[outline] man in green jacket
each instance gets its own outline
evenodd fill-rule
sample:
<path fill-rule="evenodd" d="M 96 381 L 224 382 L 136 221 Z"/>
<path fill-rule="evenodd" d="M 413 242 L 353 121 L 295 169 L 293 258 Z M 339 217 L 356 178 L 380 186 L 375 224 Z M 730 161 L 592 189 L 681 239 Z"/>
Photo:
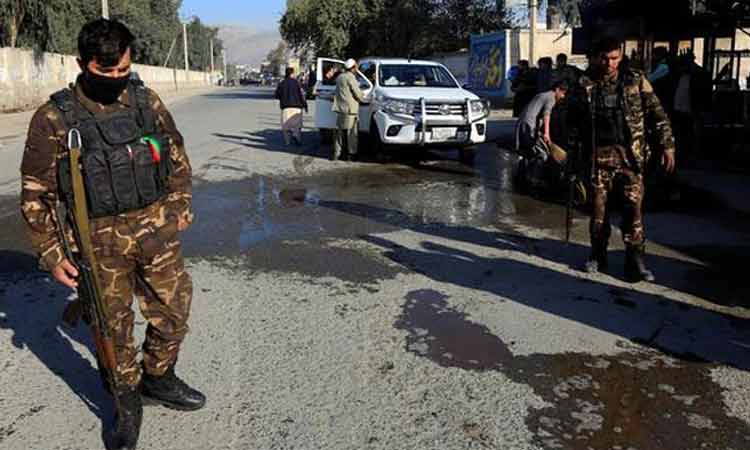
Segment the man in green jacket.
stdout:
<path fill-rule="evenodd" d="M 365 102 L 365 97 L 360 88 L 355 74 L 358 66 L 355 60 L 350 59 L 345 62 L 346 71 L 337 77 L 332 110 L 337 114 L 337 128 L 335 132 L 334 146 L 332 160 L 336 160 L 340 158 L 346 141 L 348 156 L 351 160 L 356 160 L 358 139 L 358 124 L 359 104 Z"/>
<path fill-rule="evenodd" d="M 596 46 L 588 73 L 581 80 L 581 85 L 587 90 L 594 137 L 592 182 L 593 200 L 593 212 L 590 228 L 592 255 L 586 266 L 589 273 L 607 272 L 607 249 L 611 232 L 608 200 L 618 182 L 624 190 L 622 225 L 623 238 L 626 248 L 625 273 L 627 279 L 632 282 L 655 280 L 654 274 L 646 267 L 643 257 L 645 252 L 645 236 L 642 207 L 644 192 L 644 178 L 645 168 L 650 157 L 659 157 L 665 171 L 669 173 L 675 169 L 675 146 L 669 120 L 645 74 L 619 65 L 622 60 L 622 42 L 613 38 L 603 38 Z"/>

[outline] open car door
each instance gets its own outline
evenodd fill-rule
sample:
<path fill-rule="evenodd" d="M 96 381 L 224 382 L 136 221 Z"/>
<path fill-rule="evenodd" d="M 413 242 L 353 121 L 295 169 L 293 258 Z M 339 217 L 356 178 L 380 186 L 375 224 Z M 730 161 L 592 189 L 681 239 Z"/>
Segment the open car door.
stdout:
<path fill-rule="evenodd" d="M 333 99 L 336 86 L 336 77 L 345 70 L 345 62 L 339 60 L 327 58 L 317 58 L 317 64 L 315 94 L 315 126 L 319 129 L 336 129 L 336 114 L 332 110 Z"/>
<path fill-rule="evenodd" d="M 337 128 L 337 117 L 336 113 L 332 111 L 333 99 L 336 87 L 336 79 L 339 74 L 345 71 L 345 61 L 328 58 L 318 58 L 317 62 L 315 94 L 315 127 L 322 130 Z M 371 94 L 373 85 L 365 76 L 358 72 L 357 77 L 360 86 L 367 99 Z M 361 108 L 360 114 L 360 118 L 367 113 L 368 108 Z"/>

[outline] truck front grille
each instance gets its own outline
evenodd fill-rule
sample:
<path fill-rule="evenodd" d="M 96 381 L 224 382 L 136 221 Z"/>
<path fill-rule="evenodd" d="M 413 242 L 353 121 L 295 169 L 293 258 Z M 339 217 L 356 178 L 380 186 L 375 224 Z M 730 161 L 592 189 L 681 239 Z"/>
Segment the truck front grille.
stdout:
<path fill-rule="evenodd" d="M 427 115 L 438 116 L 452 115 L 457 116 L 462 116 L 466 114 L 466 105 L 462 103 L 458 104 L 440 103 L 427 103 L 425 107 Z"/>

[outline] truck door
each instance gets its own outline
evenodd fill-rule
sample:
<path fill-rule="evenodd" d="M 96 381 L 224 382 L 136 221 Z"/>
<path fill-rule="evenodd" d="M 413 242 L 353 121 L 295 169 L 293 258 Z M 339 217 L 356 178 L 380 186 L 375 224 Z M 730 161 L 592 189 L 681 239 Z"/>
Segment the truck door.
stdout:
<path fill-rule="evenodd" d="M 375 73 L 377 66 L 375 61 L 365 61 L 361 63 L 357 76 L 357 80 L 360 88 L 365 96 L 366 102 L 360 105 L 359 118 L 359 131 L 365 133 L 370 133 L 371 113 L 371 104 L 375 82 Z"/>
<path fill-rule="evenodd" d="M 345 63 L 339 60 L 327 58 L 317 58 L 317 64 L 315 94 L 315 126 L 319 129 L 336 129 L 336 114 L 332 110 L 333 98 L 336 85 L 336 76 L 344 71 Z"/>
<path fill-rule="evenodd" d="M 345 70 L 345 61 L 328 58 L 318 58 L 317 63 L 317 80 L 315 90 L 316 105 L 315 106 L 315 126 L 319 129 L 336 129 L 337 116 L 332 110 L 333 98 L 336 87 L 336 77 Z M 357 72 L 356 77 L 361 89 L 368 100 L 370 98 L 373 88 L 372 84 L 362 73 Z M 369 100 L 360 110 L 360 122 L 366 118 L 369 127 Z M 361 122 L 359 127 L 362 128 Z"/>

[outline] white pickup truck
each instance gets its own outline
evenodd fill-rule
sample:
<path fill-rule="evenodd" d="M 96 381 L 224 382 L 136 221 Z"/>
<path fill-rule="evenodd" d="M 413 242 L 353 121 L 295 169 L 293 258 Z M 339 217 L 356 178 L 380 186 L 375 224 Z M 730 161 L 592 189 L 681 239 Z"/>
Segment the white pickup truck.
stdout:
<path fill-rule="evenodd" d="M 435 62 L 406 59 L 365 58 L 359 62 L 358 81 L 369 102 L 361 106 L 359 117 L 359 131 L 363 134 L 370 134 L 379 151 L 391 146 L 447 146 L 464 149 L 485 141 L 487 132 L 486 124 L 489 113 L 489 104 L 474 94 L 462 88 L 447 68 Z M 332 112 L 332 100 L 335 89 L 335 79 L 324 79 L 325 74 L 332 68 L 337 71 L 344 71 L 344 61 L 320 57 L 317 62 L 317 70 L 315 122 L 317 128 L 323 132 L 336 128 L 336 113 Z"/>

